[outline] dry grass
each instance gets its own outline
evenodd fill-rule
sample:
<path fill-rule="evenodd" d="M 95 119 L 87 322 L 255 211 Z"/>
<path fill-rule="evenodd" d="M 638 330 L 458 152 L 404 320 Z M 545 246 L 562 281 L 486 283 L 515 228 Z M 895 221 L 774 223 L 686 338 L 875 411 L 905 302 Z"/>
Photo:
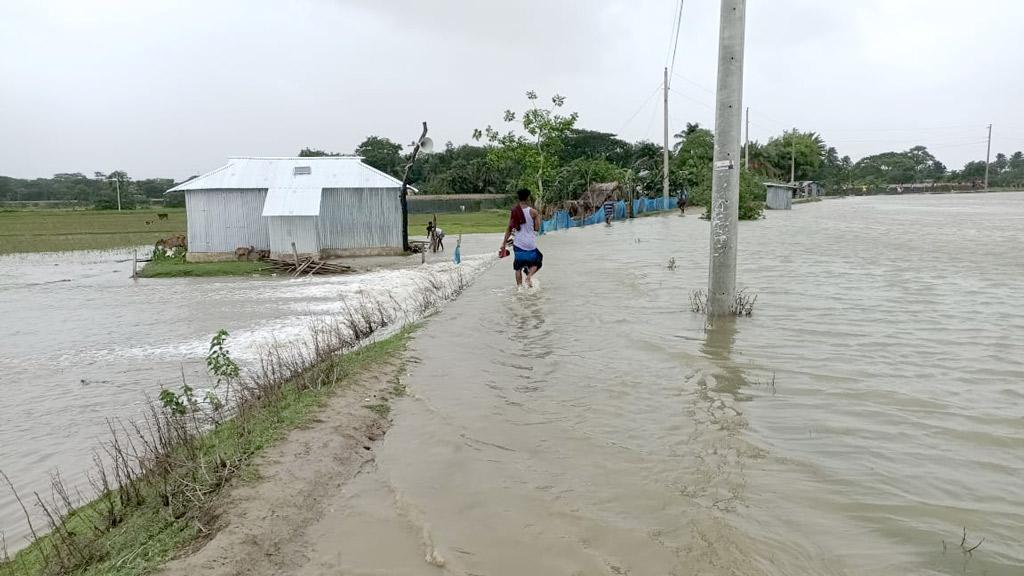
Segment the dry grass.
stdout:
<path fill-rule="evenodd" d="M 757 294 L 751 294 L 746 289 L 742 289 L 737 292 L 733 303 L 730 308 L 731 313 L 736 316 L 751 316 L 757 300 Z M 702 289 L 691 291 L 689 298 L 691 311 L 696 313 L 707 314 L 707 292 Z"/>

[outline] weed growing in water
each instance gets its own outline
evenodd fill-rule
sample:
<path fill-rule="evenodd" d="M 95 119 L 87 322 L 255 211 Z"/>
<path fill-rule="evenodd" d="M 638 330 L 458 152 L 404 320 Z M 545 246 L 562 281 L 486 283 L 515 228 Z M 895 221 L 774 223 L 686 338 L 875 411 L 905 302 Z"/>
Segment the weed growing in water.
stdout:
<path fill-rule="evenodd" d="M 751 316 L 758 296 L 750 293 L 745 289 L 740 289 L 736 295 L 734 301 L 730 307 L 730 312 L 736 316 Z M 698 289 L 691 292 L 689 296 L 690 307 L 692 312 L 696 313 L 707 314 L 708 309 L 707 304 L 708 298 L 706 290 Z"/>

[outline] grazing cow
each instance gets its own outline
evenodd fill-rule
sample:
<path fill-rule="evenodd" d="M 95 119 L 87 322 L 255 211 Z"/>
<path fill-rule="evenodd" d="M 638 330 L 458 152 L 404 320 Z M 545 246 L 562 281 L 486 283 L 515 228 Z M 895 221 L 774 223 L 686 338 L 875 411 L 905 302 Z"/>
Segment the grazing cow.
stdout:
<path fill-rule="evenodd" d="M 238 247 L 235 251 L 235 255 L 237 260 L 248 260 L 255 250 L 253 246 L 246 247 Z"/>
<path fill-rule="evenodd" d="M 159 220 L 167 220 L 169 216 L 168 213 L 158 213 L 157 216 Z"/>
<path fill-rule="evenodd" d="M 165 250 L 179 248 L 187 248 L 186 236 L 183 234 L 177 234 L 179 235 L 172 236 L 168 238 L 157 241 L 156 246 L 157 248 Z"/>

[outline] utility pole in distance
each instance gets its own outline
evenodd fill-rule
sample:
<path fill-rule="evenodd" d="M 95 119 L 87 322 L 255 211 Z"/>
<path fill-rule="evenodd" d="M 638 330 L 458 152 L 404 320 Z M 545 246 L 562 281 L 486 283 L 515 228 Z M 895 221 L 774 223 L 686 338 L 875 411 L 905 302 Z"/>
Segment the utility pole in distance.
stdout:
<path fill-rule="evenodd" d="M 740 175 L 739 161 L 742 120 L 742 101 L 745 13 L 745 0 L 721 0 L 720 32 L 716 100 L 716 115 L 710 235 L 710 258 L 707 312 L 710 317 L 731 315 L 736 295 L 736 270 L 738 235 L 738 210 Z"/>
<path fill-rule="evenodd" d="M 796 135 L 796 131 L 794 128 L 791 138 L 791 173 L 790 182 L 791 184 L 795 182 L 795 153 Z"/>
<path fill-rule="evenodd" d="M 669 87 L 668 80 L 668 68 L 664 67 L 663 92 L 664 113 L 663 124 L 663 200 L 664 204 L 663 209 L 668 209 L 669 187 L 669 144 L 668 91 Z"/>
<path fill-rule="evenodd" d="M 988 191 L 989 185 L 989 172 L 990 156 L 991 144 L 992 126 L 991 122 L 988 126 L 988 136 L 986 157 L 985 172 L 984 189 Z"/>
<path fill-rule="evenodd" d="M 744 149 L 744 166 L 748 171 L 750 167 L 749 160 L 749 105 L 746 108 L 745 132 Z"/>

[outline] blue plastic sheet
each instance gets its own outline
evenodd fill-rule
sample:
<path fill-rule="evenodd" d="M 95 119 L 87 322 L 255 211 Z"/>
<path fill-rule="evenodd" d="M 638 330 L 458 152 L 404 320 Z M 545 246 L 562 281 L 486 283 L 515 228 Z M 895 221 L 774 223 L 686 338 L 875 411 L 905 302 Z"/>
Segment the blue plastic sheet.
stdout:
<path fill-rule="evenodd" d="M 556 211 L 550 219 L 541 222 L 541 234 L 576 227 L 600 224 L 604 222 L 604 210 L 600 208 L 588 216 L 576 219 L 571 218 L 568 211 Z M 665 211 L 674 209 L 678 201 L 678 197 L 660 198 L 652 199 L 638 199 L 633 201 L 633 213 L 638 214 Z M 626 218 L 626 201 L 618 201 L 615 205 L 613 220 L 621 220 Z"/>

